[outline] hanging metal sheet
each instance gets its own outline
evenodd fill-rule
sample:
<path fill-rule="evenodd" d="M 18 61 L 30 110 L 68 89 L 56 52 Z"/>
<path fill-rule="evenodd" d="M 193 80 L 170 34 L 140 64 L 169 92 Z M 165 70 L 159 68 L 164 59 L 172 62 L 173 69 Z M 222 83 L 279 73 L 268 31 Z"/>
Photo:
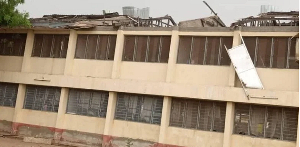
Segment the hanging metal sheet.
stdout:
<path fill-rule="evenodd" d="M 245 44 L 241 44 L 241 45 L 235 47 L 227 50 L 229 56 L 232 62 L 236 72 L 244 87 L 248 88 L 263 89 L 265 89 L 264 88 L 258 75 L 254 65 L 253 63 L 246 47 Z"/>

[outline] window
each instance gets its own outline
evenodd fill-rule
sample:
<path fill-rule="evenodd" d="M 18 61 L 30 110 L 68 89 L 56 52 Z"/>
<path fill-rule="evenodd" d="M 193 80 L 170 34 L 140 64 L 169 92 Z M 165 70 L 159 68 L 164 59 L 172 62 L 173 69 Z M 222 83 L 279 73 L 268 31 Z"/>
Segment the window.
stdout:
<path fill-rule="evenodd" d="M 108 103 L 108 99 L 109 95 L 108 92 L 97 91 L 91 90 L 71 89 L 70 88 L 69 94 L 69 98 L 67 106 L 67 113 L 70 114 L 75 114 L 88 116 L 101 117 L 106 117 L 107 107 Z"/>
<path fill-rule="evenodd" d="M 143 122 L 153 124 L 160 124 L 161 120 L 161 116 L 163 103 L 163 97 L 146 95 L 128 94 L 123 93 L 119 93 L 118 96 L 115 115 L 115 119 L 131 121 L 139 122 Z"/>
<path fill-rule="evenodd" d="M 244 41 L 247 48 L 254 64 L 256 67 L 267 68 L 286 68 L 297 69 L 300 67 L 299 66 L 296 62 L 296 38 L 291 39 L 290 37 L 244 37 Z"/>
<path fill-rule="evenodd" d="M 0 86 L 0 106 L 16 107 L 15 106 L 17 96 L 18 88 L 18 84 L 6 83 L 2 83 L 1 81 Z"/>
<path fill-rule="evenodd" d="M 68 46 L 69 36 L 68 34 L 35 34 L 34 43 L 32 54 L 33 57 L 40 57 L 59 58 L 66 58 L 67 50 Z"/>
<path fill-rule="evenodd" d="M 27 35 L 25 34 L 18 34 L 12 33 L 14 34 L 7 33 L 3 33 L 5 34 L 0 33 L 0 55 L 17 56 L 23 56 L 24 54 L 26 39 Z"/>
<path fill-rule="evenodd" d="M 224 45 L 228 48 L 232 47 L 233 38 L 231 37 L 203 37 L 198 36 L 194 37 L 190 36 L 180 36 L 179 43 L 177 61 L 177 63 L 188 64 L 210 65 L 230 65 L 230 59 L 224 46 Z"/>
<path fill-rule="evenodd" d="M 35 86 L 29 85 L 27 86 L 26 87 L 25 100 L 24 104 L 24 108 L 27 109 L 37 110 L 54 112 L 58 112 L 59 103 L 60 97 L 61 88 L 55 87 L 39 86 Z"/>
<path fill-rule="evenodd" d="M 123 61 L 147 62 L 153 62 L 166 63 L 168 62 L 170 46 L 171 38 L 170 36 L 125 36 L 124 50 L 123 55 Z"/>
<path fill-rule="evenodd" d="M 116 43 L 116 35 L 78 35 L 77 41 L 75 58 L 82 59 L 87 59 L 106 60 L 114 60 L 115 47 Z"/>
<path fill-rule="evenodd" d="M 234 133 L 237 134 L 246 135 L 264 138 L 267 138 L 283 140 L 296 141 L 297 136 L 298 116 L 298 108 L 281 107 L 269 106 L 256 105 L 244 104 L 236 104 L 235 116 Z"/>
<path fill-rule="evenodd" d="M 172 98 L 171 111 L 170 122 L 170 126 L 171 126 L 194 129 L 207 131 L 224 132 L 225 121 L 226 109 L 226 102 L 218 102 L 208 101 L 198 100 L 179 98 Z"/>

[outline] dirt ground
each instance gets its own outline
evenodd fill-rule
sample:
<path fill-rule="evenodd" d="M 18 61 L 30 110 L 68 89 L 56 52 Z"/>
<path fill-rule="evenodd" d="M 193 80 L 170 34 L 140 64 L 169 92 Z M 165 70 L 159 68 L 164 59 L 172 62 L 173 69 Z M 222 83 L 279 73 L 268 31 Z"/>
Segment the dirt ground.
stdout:
<path fill-rule="evenodd" d="M 12 138 L 0 137 L 0 147 L 61 147 L 63 146 L 47 145 L 43 144 L 27 143 L 23 142 L 23 140 L 22 139 Z"/>

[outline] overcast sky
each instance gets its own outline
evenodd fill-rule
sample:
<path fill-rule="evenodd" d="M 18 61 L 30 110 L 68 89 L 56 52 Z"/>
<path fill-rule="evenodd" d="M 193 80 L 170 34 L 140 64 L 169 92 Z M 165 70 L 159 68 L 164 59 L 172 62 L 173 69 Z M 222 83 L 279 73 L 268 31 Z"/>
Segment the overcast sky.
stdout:
<path fill-rule="evenodd" d="M 102 10 L 108 10 L 112 12 L 119 12 L 119 14 L 122 14 L 122 6 L 133 6 L 139 8 L 150 7 L 150 17 L 156 17 L 168 15 L 172 16 L 174 20 L 178 23 L 180 21 L 199 18 L 206 17 L 212 15 L 208 7 L 200 0 L 25 0 L 25 4 L 18 6 L 18 10 L 29 12 L 30 17 L 41 17 L 46 14 L 102 14 Z M 299 11 L 299 0 L 205 0 L 209 4 L 225 23 L 227 25 L 241 18 L 244 18 L 250 16 L 255 16 L 260 13 L 260 5 L 272 5 L 278 7 L 282 11 L 289 11 L 293 10 Z"/>

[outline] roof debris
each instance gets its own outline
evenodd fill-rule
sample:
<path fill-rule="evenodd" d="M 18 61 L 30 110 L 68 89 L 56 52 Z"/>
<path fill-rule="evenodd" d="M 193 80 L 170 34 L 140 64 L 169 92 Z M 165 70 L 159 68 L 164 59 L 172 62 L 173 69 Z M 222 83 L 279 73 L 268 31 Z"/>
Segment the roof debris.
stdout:
<path fill-rule="evenodd" d="M 299 26 L 299 11 L 291 11 L 289 12 L 272 12 L 262 13 L 257 16 L 259 17 L 254 17 L 252 16 L 239 20 L 236 22 L 231 24 L 231 27 L 239 26 L 248 27 L 252 27 L 271 26 Z"/>
<path fill-rule="evenodd" d="M 212 16 L 204 18 L 197 19 L 184 21 L 179 22 L 178 26 L 183 27 L 226 27 L 226 26 L 220 18 L 216 15 L 214 16 Z"/>
<path fill-rule="evenodd" d="M 104 15 L 59 15 L 55 14 L 51 15 L 45 15 L 41 18 L 31 18 L 30 21 L 32 24 L 33 28 L 40 27 L 54 28 L 75 29 L 79 29 L 92 28 L 98 26 L 110 26 L 117 27 L 117 28 L 121 26 L 130 27 L 170 27 L 175 26 L 177 25 L 171 16 L 165 15 L 167 16 L 154 18 L 150 17 L 149 19 L 145 19 L 137 18 L 126 15 L 120 15 L 116 12 L 112 13 L 107 13 Z"/>

